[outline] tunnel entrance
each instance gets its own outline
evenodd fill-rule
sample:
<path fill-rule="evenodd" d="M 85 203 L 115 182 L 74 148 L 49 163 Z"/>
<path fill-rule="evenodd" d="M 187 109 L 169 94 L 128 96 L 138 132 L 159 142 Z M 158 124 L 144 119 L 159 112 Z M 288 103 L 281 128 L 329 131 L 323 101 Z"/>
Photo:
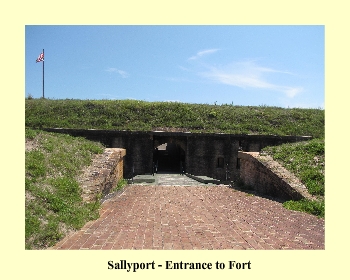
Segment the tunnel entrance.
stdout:
<path fill-rule="evenodd" d="M 185 173 L 185 151 L 177 144 L 168 142 L 162 144 L 158 146 L 154 149 L 153 158 L 154 168 L 154 172 L 180 173 Z"/>
<path fill-rule="evenodd" d="M 109 148 L 122 148 L 126 150 L 126 155 L 123 162 L 123 173 L 126 179 L 132 178 L 136 175 L 151 174 L 155 172 L 155 163 L 158 163 L 157 170 L 168 172 L 181 172 L 181 166 L 185 173 L 197 176 L 206 176 L 217 179 L 225 180 L 227 175 L 226 170 L 230 172 L 231 178 L 239 178 L 240 172 L 238 158 L 238 151 L 242 150 L 247 152 L 258 151 L 267 146 L 273 146 L 280 145 L 284 143 L 291 143 L 310 140 L 312 136 L 288 136 L 254 135 L 245 135 L 206 133 L 176 132 L 156 131 L 147 132 L 139 131 L 115 131 L 111 130 L 46 128 L 44 131 L 69 134 L 73 136 L 84 137 L 90 140 L 102 142 Z"/>

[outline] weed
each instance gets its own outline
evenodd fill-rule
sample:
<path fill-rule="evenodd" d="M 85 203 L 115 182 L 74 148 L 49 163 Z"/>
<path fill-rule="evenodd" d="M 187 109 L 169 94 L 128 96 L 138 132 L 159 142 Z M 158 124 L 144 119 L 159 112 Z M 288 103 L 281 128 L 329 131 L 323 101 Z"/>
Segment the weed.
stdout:
<path fill-rule="evenodd" d="M 34 151 L 26 152 L 25 159 L 25 166 L 26 174 L 30 177 L 34 179 L 45 176 L 46 174 L 45 156 L 42 152 L 37 150 L 32 150 Z"/>
<path fill-rule="evenodd" d="M 112 192 L 115 192 L 120 190 L 124 188 L 124 186 L 128 183 L 126 179 L 120 179 L 117 184 L 117 185 L 113 190 Z"/>
<path fill-rule="evenodd" d="M 303 199 L 304 200 L 294 201 L 288 201 L 283 203 L 283 206 L 288 209 L 298 211 L 306 212 L 317 216 L 323 218 L 325 217 L 325 203 L 323 199 L 314 201 Z"/>
<path fill-rule="evenodd" d="M 38 131 L 33 129 L 27 128 L 25 130 L 25 137 L 26 139 L 30 139 L 30 140 L 35 138 L 35 136 L 40 132 Z"/>

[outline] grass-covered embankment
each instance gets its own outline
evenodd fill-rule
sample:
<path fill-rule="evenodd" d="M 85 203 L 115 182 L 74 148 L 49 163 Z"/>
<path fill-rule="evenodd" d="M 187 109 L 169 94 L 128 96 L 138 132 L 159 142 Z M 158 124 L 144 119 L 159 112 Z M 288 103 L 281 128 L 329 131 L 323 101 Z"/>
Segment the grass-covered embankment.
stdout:
<path fill-rule="evenodd" d="M 225 105 L 191 104 L 172 102 L 150 102 L 131 100 L 63 100 L 37 99 L 25 99 L 25 126 L 33 128 L 68 128 L 91 129 L 144 131 L 149 131 L 159 128 L 169 128 L 193 132 L 211 132 L 238 134 L 285 135 L 309 135 L 317 138 L 324 137 L 324 131 L 325 117 L 324 110 L 316 109 L 300 109 L 294 108 L 290 109 L 264 106 L 241 106 Z"/>
<path fill-rule="evenodd" d="M 317 199 L 313 201 L 308 200 L 294 201 L 288 201 L 283 204 L 288 209 L 306 212 L 323 218 L 325 214 L 325 203 L 324 199 L 325 191 L 325 144 L 324 139 L 314 139 L 309 141 L 289 144 L 284 144 L 279 146 L 269 147 L 262 149 L 279 162 L 287 169 L 297 176 L 307 188 L 309 193 L 317 197 Z"/>
<path fill-rule="evenodd" d="M 81 192 L 82 190 L 78 183 L 77 178 L 84 166 L 88 166 L 91 162 L 93 154 L 103 153 L 103 145 L 89 141 L 83 138 L 77 138 L 66 135 L 50 133 L 30 129 L 26 129 L 25 178 L 25 245 L 26 249 L 43 249 L 53 245 L 67 234 L 70 230 L 76 230 L 82 227 L 87 221 L 98 218 L 98 210 L 100 205 L 98 201 L 94 203 L 86 203 L 82 201 Z"/>

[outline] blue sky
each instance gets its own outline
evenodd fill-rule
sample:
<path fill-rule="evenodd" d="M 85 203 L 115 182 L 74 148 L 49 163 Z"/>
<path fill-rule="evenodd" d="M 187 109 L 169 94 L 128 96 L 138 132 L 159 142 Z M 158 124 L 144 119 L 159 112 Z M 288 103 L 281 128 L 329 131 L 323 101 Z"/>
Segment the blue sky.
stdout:
<path fill-rule="evenodd" d="M 45 48 L 45 97 L 55 99 L 132 99 L 150 101 L 172 101 L 194 103 L 248 105 L 257 106 L 262 105 L 284 107 L 315 108 L 324 108 L 324 26 L 230 26 L 159 26 L 125 25 L 107 26 L 68 26 L 54 25 L 42 26 L 25 26 L 25 96 L 42 97 L 42 64 L 34 61 Z"/>

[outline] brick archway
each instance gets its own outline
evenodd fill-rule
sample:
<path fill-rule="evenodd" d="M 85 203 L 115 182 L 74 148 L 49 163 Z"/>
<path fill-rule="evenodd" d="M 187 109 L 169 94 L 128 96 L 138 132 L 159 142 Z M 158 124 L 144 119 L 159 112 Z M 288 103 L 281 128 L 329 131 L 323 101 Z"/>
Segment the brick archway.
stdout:
<path fill-rule="evenodd" d="M 155 166 L 155 170 L 158 172 L 173 172 L 180 173 L 185 172 L 186 158 L 186 153 L 187 143 L 186 138 L 180 139 L 176 137 L 166 137 L 158 136 L 153 138 L 153 149 L 154 147 L 153 156 L 153 162 Z"/>

